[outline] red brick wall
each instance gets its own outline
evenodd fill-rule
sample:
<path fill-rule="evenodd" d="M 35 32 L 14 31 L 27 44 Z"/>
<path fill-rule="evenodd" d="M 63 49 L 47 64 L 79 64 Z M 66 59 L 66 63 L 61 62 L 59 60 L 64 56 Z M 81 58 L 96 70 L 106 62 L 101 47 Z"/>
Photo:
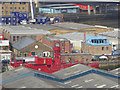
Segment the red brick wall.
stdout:
<path fill-rule="evenodd" d="M 95 55 L 104 55 L 102 54 L 107 55 L 111 55 L 112 53 L 112 46 L 110 45 L 102 45 L 96 46 L 85 43 L 82 43 L 82 48 L 81 49 L 83 53 L 89 53 Z M 102 47 L 104 47 L 104 50 L 102 50 Z M 110 48 L 107 50 L 106 47 Z"/>
<path fill-rule="evenodd" d="M 65 41 L 62 42 L 61 40 L 60 44 L 60 48 L 62 53 L 68 52 L 66 53 L 71 53 L 71 48 L 70 41 L 67 41 L 63 42 Z M 54 42 L 49 40 L 45 38 L 42 38 L 41 42 L 49 46 L 54 47 Z"/>
<path fill-rule="evenodd" d="M 70 57 L 71 59 L 71 61 L 74 62 L 76 60 L 78 60 L 78 62 L 90 62 L 92 58 L 92 55 L 90 54 L 77 54 L 69 55 L 71 54 L 67 55 L 61 55 L 61 60 L 63 60 L 63 62 L 69 62 Z"/>
<path fill-rule="evenodd" d="M 41 42 L 47 45 L 52 47 L 53 49 L 54 45 L 54 42 L 51 41 L 45 38 L 43 38 L 42 37 Z"/>

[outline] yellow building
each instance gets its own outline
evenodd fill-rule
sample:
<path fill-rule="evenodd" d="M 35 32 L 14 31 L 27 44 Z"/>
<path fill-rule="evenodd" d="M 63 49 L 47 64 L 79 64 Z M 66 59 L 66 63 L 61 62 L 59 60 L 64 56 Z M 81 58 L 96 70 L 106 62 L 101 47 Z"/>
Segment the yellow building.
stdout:
<path fill-rule="evenodd" d="M 7 16 L 11 15 L 11 12 L 25 12 L 29 13 L 30 11 L 30 4 L 29 0 L 25 1 L 27 2 L 23 1 L 25 2 L 20 1 L 22 2 L 19 2 L 15 1 L 17 2 L 8 1 L 8 2 L 5 0 L 7 2 L 2 2 L 0 3 L 1 11 L 0 16 Z"/>

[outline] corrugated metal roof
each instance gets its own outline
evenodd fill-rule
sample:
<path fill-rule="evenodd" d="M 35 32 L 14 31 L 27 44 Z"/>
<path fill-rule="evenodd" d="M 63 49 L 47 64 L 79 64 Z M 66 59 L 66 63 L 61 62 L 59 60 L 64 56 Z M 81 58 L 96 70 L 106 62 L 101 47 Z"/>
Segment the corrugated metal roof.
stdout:
<path fill-rule="evenodd" d="M 87 66 L 79 64 L 78 64 L 71 67 L 63 69 L 54 73 L 50 74 L 39 71 L 34 70 L 22 67 L 17 68 L 11 71 L 4 72 L 2 75 L 3 79 L 2 80 L 2 85 L 6 88 L 37 88 L 101 88 L 99 87 L 107 88 L 114 87 L 118 88 L 119 87 L 118 82 L 113 81 L 112 82 L 111 77 L 109 79 L 104 76 L 97 74 L 93 73 L 89 73 L 79 76 L 79 74 L 87 72 L 93 69 Z M 58 82 L 48 78 L 46 77 L 56 78 L 62 80 L 66 80 L 64 79 L 68 78 L 72 76 L 76 76 L 78 78 L 72 78 L 69 80 L 67 79 L 66 81 L 62 82 Z M 46 76 L 45 78 L 34 76 L 37 74 L 41 74 L 39 75 Z M 97 70 L 93 72 L 97 72 L 98 70 L 99 69 L 95 69 L 93 70 Z M 101 71 L 103 72 L 102 69 Z M 106 73 L 108 73 L 107 71 Z"/>
<path fill-rule="evenodd" d="M 43 30 L 45 29 L 41 29 L 39 28 L 40 29 L 30 27 L 20 26 L 2 26 L 1 29 L 3 29 L 11 34 L 52 34 L 48 31 Z"/>
<path fill-rule="evenodd" d="M 57 40 L 64 41 L 70 41 L 65 38 L 60 37 L 56 37 L 53 35 L 49 36 L 42 36 L 45 38 L 51 41 Z"/>
<path fill-rule="evenodd" d="M 98 34 L 103 35 L 113 37 L 119 37 L 120 39 L 119 32 L 120 34 L 120 29 L 118 30 L 111 31 L 100 33 Z"/>
<path fill-rule="evenodd" d="M 30 0 L 0 0 L 0 2 L 30 2 Z M 33 1 L 34 3 L 34 0 Z"/>
<path fill-rule="evenodd" d="M 58 24 L 53 24 L 53 26 L 57 26 L 61 27 L 68 28 L 75 30 L 79 30 L 91 28 L 97 28 L 97 27 L 89 25 L 77 23 L 56 23 Z"/>
<path fill-rule="evenodd" d="M 29 45 L 37 41 L 29 37 L 25 37 L 23 38 L 14 44 L 12 46 L 18 50 L 20 50 Z"/>

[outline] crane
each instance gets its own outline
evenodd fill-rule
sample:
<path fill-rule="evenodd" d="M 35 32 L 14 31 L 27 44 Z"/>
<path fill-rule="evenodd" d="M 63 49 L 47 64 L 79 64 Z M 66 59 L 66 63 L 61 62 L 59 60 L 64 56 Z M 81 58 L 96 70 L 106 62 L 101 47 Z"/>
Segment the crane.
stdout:
<path fill-rule="evenodd" d="M 34 19 L 34 14 L 33 1 L 31 0 L 30 1 L 31 12 L 32 20 L 31 18 L 30 23 L 35 23 L 36 21 L 35 17 Z"/>

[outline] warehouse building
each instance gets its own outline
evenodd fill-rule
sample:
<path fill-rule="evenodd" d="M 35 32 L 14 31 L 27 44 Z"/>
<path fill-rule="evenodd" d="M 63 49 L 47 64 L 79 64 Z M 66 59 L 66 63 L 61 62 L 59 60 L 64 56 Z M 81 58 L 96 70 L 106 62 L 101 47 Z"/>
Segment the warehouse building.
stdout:
<path fill-rule="evenodd" d="M 52 34 L 48 31 L 44 31 L 43 29 L 38 29 L 29 27 L 19 26 L 2 26 L 1 29 L 2 29 L 2 33 L 4 36 L 4 38 L 9 40 L 11 44 L 15 43 L 20 40 L 23 39 L 21 38 L 28 36 L 26 37 L 30 37 L 38 41 L 39 40 L 45 35 L 47 35 Z"/>
<path fill-rule="evenodd" d="M 20 40 L 13 44 L 12 45 L 13 53 L 16 55 L 14 56 L 21 57 L 36 56 L 36 55 L 39 56 L 43 56 L 41 57 L 45 56 L 43 57 L 47 56 L 48 57 L 53 56 L 53 52 L 52 47 L 49 46 L 40 42 L 38 42 L 35 40 L 29 37 L 25 37 Z"/>
<path fill-rule="evenodd" d="M 47 14 L 45 13 L 53 14 L 66 13 L 79 13 L 80 12 L 80 8 L 79 7 L 74 5 L 75 4 L 52 4 L 50 5 L 44 5 L 39 8 L 39 13 L 42 14 Z"/>
<path fill-rule="evenodd" d="M 20 67 L 10 71 L 4 72 L 2 76 L 2 80 L 1 82 L 4 90 L 4 88 L 31 88 L 37 88 L 73 88 L 71 89 L 75 88 L 77 89 L 84 88 L 103 88 L 111 88 L 112 90 L 115 89 L 119 89 L 120 86 L 119 86 L 118 82 L 120 78 L 119 76 L 109 73 L 111 72 L 103 71 L 86 66 L 81 64 L 77 64 L 77 65 L 72 66 L 53 73 L 51 74 L 46 73 L 39 71 L 37 71 L 23 67 Z"/>

